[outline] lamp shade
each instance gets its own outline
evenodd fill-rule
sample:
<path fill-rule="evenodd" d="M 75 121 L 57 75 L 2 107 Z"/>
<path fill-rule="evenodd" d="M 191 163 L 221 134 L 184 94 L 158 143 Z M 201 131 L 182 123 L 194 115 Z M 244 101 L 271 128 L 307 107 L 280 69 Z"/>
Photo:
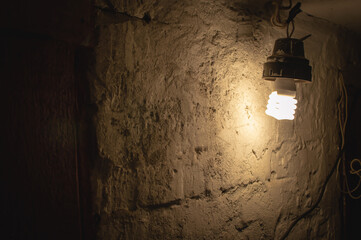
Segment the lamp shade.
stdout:
<path fill-rule="evenodd" d="M 303 41 L 299 39 L 289 38 L 282 38 L 276 40 L 272 55 L 267 58 L 267 62 L 264 65 L 263 75 L 263 79 L 268 80 L 275 81 L 276 79 L 283 78 L 293 79 L 296 82 L 311 82 L 311 66 L 309 66 L 309 61 L 305 58 L 304 51 L 304 46 Z"/>

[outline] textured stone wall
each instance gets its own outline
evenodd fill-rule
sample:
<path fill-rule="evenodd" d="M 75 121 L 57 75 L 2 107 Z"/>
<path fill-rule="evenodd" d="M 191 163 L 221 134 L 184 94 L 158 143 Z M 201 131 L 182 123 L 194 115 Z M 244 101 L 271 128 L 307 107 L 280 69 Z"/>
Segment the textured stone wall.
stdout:
<path fill-rule="evenodd" d="M 271 53 L 274 39 L 285 36 L 285 30 L 270 27 L 263 1 L 175 1 L 164 0 L 160 1 L 112 1 L 117 11 L 140 17 L 147 13 L 153 18 L 149 24 L 133 21 L 98 26 L 98 42 L 95 52 L 95 63 L 89 74 L 92 86 L 92 100 L 97 107 L 94 117 L 98 147 L 98 156 L 93 170 L 94 206 L 99 239 L 277 239 L 283 234 L 293 219 L 314 204 L 322 184 L 337 157 L 338 136 L 336 102 L 338 95 L 336 78 L 338 69 L 359 62 L 350 33 L 324 21 L 302 14 L 297 19 L 295 37 L 302 37 L 309 33 L 314 34 L 305 43 L 306 55 L 313 69 L 313 84 L 297 84 L 298 107 L 294 121 L 278 121 L 264 114 L 272 84 L 261 79 L 263 63 Z M 340 214 L 339 195 L 334 175 L 328 186 L 320 207 L 296 226 L 288 239 L 337 239 L 340 234 Z M 95 4 L 101 8 L 107 5 L 99 0 Z"/>

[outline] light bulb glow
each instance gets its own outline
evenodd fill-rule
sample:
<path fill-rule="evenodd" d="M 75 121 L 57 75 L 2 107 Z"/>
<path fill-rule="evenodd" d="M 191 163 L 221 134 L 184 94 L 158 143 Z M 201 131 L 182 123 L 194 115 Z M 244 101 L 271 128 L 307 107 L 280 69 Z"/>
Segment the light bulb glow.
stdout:
<path fill-rule="evenodd" d="M 265 112 L 266 114 L 275 118 L 279 120 L 293 120 L 295 112 L 297 101 L 294 97 L 295 96 L 279 95 L 276 90 L 269 95 L 268 105 L 267 103 L 267 109 Z"/>

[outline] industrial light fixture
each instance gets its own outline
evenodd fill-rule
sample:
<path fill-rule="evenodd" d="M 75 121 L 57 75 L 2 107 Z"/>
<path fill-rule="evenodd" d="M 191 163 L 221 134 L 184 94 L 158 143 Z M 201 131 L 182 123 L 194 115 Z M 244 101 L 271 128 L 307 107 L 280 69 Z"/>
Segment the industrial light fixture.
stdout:
<path fill-rule="evenodd" d="M 280 120 L 286 119 L 287 120 L 293 120 L 297 102 L 296 97 L 296 82 L 311 82 L 311 68 L 308 64 L 310 63 L 304 56 L 304 50 L 303 39 L 283 38 L 276 40 L 272 56 L 268 57 L 267 61 L 264 65 L 263 75 L 263 79 L 274 81 L 274 91 L 270 94 L 266 112 L 266 114 Z"/>
<path fill-rule="evenodd" d="M 273 54 L 267 58 L 267 62 L 264 64 L 263 79 L 267 80 L 274 81 L 274 91 L 269 95 L 269 99 L 267 107 L 266 114 L 280 120 L 293 120 L 296 108 L 297 100 L 295 99 L 296 95 L 296 83 L 301 82 L 311 82 L 311 68 L 309 65 L 309 61 L 305 58 L 303 41 L 312 35 L 308 35 L 300 39 L 291 38 L 294 31 L 294 24 L 293 20 L 296 15 L 301 12 L 299 3 L 291 9 L 287 21 L 284 23 L 287 28 L 287 38 L 276 39 L 274 47 Z M 293 28 L 290 35 L 288 31 L 290 22 Z M 280 17 L 274 17 L 271 19 L 277 19 Z"/>

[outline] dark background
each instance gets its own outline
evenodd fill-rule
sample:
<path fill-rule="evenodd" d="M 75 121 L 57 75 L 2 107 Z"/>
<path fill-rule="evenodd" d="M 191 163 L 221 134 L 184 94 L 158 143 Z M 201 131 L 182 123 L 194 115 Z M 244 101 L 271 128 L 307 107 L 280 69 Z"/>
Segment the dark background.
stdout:
<path fill-rule="evenodd" d="M 87 0 L 77 0 L 53 1 L 38 0 L 34 1 L 8 1 L 2 4 L 0 18 L 0 62 L 2 90 L 2 105 L 3 109 L 1 129 L 3 140 L 1 167 L 1 239 L 95 239 L 94 227 L 91 222 L 91 201 L 89 181 L 89 172 L 91 161 L 91 152 L 87 112 L 88 97 L 87 84 L 84 74 L 92 47 L 88 40 L 93 30 L 92 23 L 92 2 Z"/>

